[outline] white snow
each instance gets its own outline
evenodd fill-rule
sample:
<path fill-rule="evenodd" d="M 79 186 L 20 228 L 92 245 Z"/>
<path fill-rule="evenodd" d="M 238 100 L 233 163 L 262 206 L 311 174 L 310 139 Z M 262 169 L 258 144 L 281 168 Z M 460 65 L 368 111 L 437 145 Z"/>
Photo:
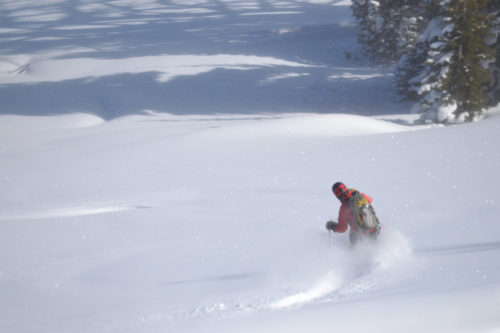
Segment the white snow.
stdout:
<path fill-rule="evenodd" d="M 416 125 L 407 104 L 398 101 L 390 68 L 373 67 L 361 54 L 348 1 L 324 0 L 215 1 L 93 0 L 5 0 L 0 3 L 0 245 L 0 332 L 98 332 L 370 332 L 499 332 L 500 322 L 499 149 L 500 108 L 492 109 L 482 121 L 458 126 Z M 325 221 L 337 218 L 339 204 L 329 189 L 338 180 L 371 195 L 383 227 L 379 241 L 350 248 L 347 234 L 329 234 L 324 228 Z"/>
<path fill-rule="evenodd" d="M 456 111 L 457 107 L 456 103 L 453 102 L 448 105 L 441 106 L 438 108 L 436 118 L 437 116 L 438 121 L 443 122 L 447 120 L 452 120 L 454 117 L 454 112 Z"/>

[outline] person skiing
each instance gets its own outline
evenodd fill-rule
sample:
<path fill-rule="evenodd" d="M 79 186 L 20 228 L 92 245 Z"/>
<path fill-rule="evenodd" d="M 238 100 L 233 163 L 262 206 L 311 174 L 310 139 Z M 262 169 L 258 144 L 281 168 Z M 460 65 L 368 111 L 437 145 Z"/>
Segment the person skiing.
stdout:
<path fill-rule="evenodd" d="M 376 240 L 380 230 L 380 224 L 371 205 L 372 201 L 371 197 L 356 190 L 348 188 L 341 182 L 337 182 L 332 186 L 332 190 L 335 196 L 340 200 L 341 204 L 339 212 L 338 223 L 330 220 L 326 224 L 326 229 L 339 233 L 345 233 L 350 226 L 349 240 L 353 246 L 362 238 L 366 238 Z M 359 206 L 356 202 L 360 202 Z M 360 206 L 363 208 L 355 208 Z"/>

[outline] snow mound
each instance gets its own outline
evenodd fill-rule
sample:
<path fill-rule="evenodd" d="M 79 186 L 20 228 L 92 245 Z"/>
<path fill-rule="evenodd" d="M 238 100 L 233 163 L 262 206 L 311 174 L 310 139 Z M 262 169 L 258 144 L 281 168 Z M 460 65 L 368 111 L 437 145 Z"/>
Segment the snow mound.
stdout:
<path fill-rule="evenodd" d="M 406 126 L 383 120 L 363 116 L 340 114 L 326 114 L 324 115 L 312 114 L 289 115 L 278 119 L 266 119 L 256 122 L 219 129 L 219 134 L 233 138 L 238 137 L 248 137 L 259 136 L 263 137 L 278 136 L 301 136 L 324 137 L 353 136 L 400 132 L 405 131 L 414 130 L 415 127 Z"/>
<path fill-rule="evenodd" d="M 103 124 L 105 120 L 95 115 L 86 113 L 74 113 L 74 114 L 51 116 L 29 116 L 7 115 L 2 116 L 2 120 L 0 123 L 0 129 L 1 135 L 10 136 L 18 134 L 20 129 L 31 132 L 51 132 L 55 130 L 82 128 L 91 127 Z"/>

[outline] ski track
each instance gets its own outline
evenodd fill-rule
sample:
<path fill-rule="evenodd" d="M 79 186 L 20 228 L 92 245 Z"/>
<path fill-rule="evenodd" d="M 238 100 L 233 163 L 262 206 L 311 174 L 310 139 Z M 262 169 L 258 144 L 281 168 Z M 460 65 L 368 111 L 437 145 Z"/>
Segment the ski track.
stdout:
<path fill-rule="evenodd" d="M 0 215 L 0 221 L 36 220 L 41 219 L 66 218 L 113 213 L 123 212 L 136 209 L 141 209 L 152 208 L 152 207 L 141 205 L 132 205 L 118 204 L 102 203 L 100 204 L 94 204 L 71 207 L 67 207 L 43 210 L 21 214 L 16 214 Z"/>

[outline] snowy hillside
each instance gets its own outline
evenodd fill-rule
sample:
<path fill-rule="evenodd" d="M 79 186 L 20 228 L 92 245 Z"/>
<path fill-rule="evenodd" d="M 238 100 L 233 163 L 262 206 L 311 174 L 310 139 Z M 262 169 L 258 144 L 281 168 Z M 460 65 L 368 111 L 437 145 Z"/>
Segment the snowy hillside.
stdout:
<path fill-rule="evenodd" d="M 390 68 L 372 67 L 361 55 L 347 1 L 324 0 L 292 1 L 139 0 L 127 1 L 5 0 L 1 2 L 0 49 L 0 331 L 5 332 L 367 332 L 500 332 L 500 228 L 498 224 L 500 151 L 497 146 L 500 123 L 500 109 L 493 109 L 482 122 L 450 127 L 414 125 L 409 106 L 396 100 Z M 328 234 L 323 223 L 337 217 L 339 204 L 329 188 L 338 180 L 371 195 L 383 228 L 379 242 L 350 249 L 347 234 Z"/>

